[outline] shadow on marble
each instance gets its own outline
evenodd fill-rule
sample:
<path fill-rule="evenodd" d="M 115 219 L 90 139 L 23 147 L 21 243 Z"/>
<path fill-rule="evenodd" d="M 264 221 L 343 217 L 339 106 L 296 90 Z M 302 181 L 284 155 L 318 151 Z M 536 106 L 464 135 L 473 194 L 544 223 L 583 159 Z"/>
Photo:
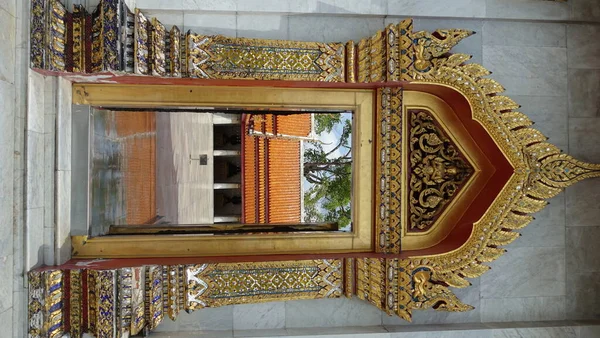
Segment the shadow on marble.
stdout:
<path fill-rule="evenodd" d="M 522 337 L 531 338 L 578 338 L 577 331 L 577 327 L 537 327 L 535 328 L 520 328 L 504 329 L 492 330 L 492 333 L 491 337 L 496 338 L 524 338 Z"/>
<path fill-rule="evenodd" d="M 574 320 L 600 320 L 600 272 L 569 272 L 567 275 L 567 286 L 566 313 L 568 318 Z"/>
<path fill-rule="evenodd" d="M 569 154 L 580 160 L 592 163 L 600 163 L 600 147 L 598 146 L 600 143 L 600 118 L 569 118 Z"/>
<path fill-rule="evenodd" d="M 591 21 L 600 22 L 600 2 L 596 0 L 576 0 L 571 3 L 571 20 L 584 21 Z M 600 333 L 598 336 L 600 337 Z"/>
<path fill-rule="evenodd" d="M 569 117 L 600 117 L 600 70 L 582 69 L 569 69 Z"/>
<path fill-rule="evenodd" d="M 600 337 L 600 325 L 596 325 L 592 326 L 591 325 L 589 326 L 582 326 L 578 328 L 579 332 L 578 334 L 578 338 L 596 338 Z"/>
<path fill-rule="evenodd" d="M 600 53 L 600 40 L 594 37 L 600 36 L 600 25 L 569 24 L 567 28 L 568 65 L 570 68 L 596 69 L 600 68 L 600 58 L 597 57 Z"/>

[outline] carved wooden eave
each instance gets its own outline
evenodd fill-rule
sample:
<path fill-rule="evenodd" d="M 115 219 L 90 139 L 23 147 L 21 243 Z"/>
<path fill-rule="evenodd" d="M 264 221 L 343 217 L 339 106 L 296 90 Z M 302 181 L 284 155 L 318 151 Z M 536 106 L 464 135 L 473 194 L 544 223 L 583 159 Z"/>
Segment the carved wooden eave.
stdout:
<path fill-rule="evenodd" d="M 134 20 L 134 60 L 127 60 L 125 53 L 118 57 L 112 38 L 116 29 L 105 25 L 107 38 L 95 44 L 80 31 L 85 23 L 76 21 L 82 8 L 76 7 L 72 25 L 74 43 L 71 51 L 51 41 L 70 39 L 57 34 L 68 25 L 56 18 L 64 14 L 58 1 L 33 0 L 31 29 L 32 67 L 42 72 L 51 72 L 81 82 L 93 82 L 101 71 L 106 81 L 142 82 L 159 75 L 156 83 L 176 83 L 179 78 L 276 80 L 337 83 L 352 88 L 374 88 L 377 97 L 375 183 L 375 251 L 370 254 L 297 260 L 235 263 L 218 263 L 210 259 L 198 258 L 175 261 L 167 259 L 141 260 L 134 266 L 127 266 L 127 261 L 82 262 L 35 270 L 29 273 L 29 332 L 32 337 L 56 337 L 67 331 L 75 338 L 86 332 L 100 336 L 120 337 L 127 332 L 134 334 L 146 326 L 152 330 L 166 315 L 175 320 L 179 311 L 235 304 L 297 299 L 312 299 L 355 295 L 388 313 L 410 321 L 413 310 L 432 308 L 445 311 L 466 311 L 473 308 L 457 299 L 451 288 L 470 287 L 469 278 L 478 278 L 490 268 L 486 264 L 502 256 L 505 247 L 520 235 L 517 231 L 530 223 L 533 214 L 544 208 L 548 200 L 570 185 L 587 178 L 600 176 L 600 165 L 581 162 L 562 152 L 533 127 L 530 119 L 518 111 L 519 105 L 502 94 L 505 88 L 487 76 L 491 73 L 480 65 L 468 62 L 470 55 L 450 53 L 450 49 L 473 32 L 455 29 L 413 32 L 411 20 L 405 20 L 357 43 L 316 43 L 203 36 L 189 32 L 182 37 L 176 28 L 172 31 L 169 49 L 163 43 L 166 33 L 158 20 L 147 20 L 141 12 L 121 9 L 121 13 Z M 392 146 L 403 139 L 403 93 L 410 90 L 432 89 L 454 95 L 464 102 L 462 114 L 467 114 L 482 127 L 510 168 L 503 183 L 482 214 L 470 227 L 464 241 L 449 251 L 431 253 L 402 251 L 406 227 L 401 179 L 406 171 L 403 149 Z M 264 55 L 251 62 L 247 59 L 231 69 L 223 65 L 223 56 L 236 55 L 236 60 L 249 51 L 247 47 L 258 48 Z M 297 47 L 297 63 L 283 67 L 265 63 L 279 58 L 290 47 Z M 80 50 L 86 43 L 105 58 L 93 53 L 90 61 L 95 67 L 85 64 L 86 54 Z M 121 5 L 119 1 L 101 1 L 102 16 Z M 86 245 L 87 237 L 74 237 L 74 249 Z M 57 12 L 49 26 L 45 16 L 53 10 Z M 234 46 L 225 54 L 221 54 L 223 45 Z M 298 70 L 284 73 L 282 68 Z"/>

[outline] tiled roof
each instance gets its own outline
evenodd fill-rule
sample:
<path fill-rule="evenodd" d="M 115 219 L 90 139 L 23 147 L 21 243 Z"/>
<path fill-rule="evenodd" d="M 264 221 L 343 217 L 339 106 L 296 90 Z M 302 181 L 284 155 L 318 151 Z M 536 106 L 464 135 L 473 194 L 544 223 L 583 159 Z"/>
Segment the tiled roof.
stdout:
<path fill-rule="evenodd" d="M 254 223 L 301 222 L 301 204 L 302 198 L 301 183 L 302 173 L 300 172 L 301 166 L 300 140 L 286 138 L 268 137 L 248 135 L 248 128 L 252 128 L 258 133 L 281 134 L 288 136 L 306 137 L 310 134 L 311 126 L 311 114 L 278 115 L 266 114 L 257 114 L 246 120 L 242 127 L 244 134 L 242 147 L 243 159 L 243 223 Z"/>

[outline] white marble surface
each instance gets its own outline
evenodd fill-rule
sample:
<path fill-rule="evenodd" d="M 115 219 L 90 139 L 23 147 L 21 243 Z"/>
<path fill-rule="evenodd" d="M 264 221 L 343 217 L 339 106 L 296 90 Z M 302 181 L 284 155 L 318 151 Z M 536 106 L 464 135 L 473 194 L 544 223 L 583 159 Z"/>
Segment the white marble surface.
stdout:
<path fill-rule="evenodd" d="M 72 89 L 71 82 L 62 78 L 58 80 L 57 102 L 56 121 L 56 127 L 59 132 L 56 133 L 56 170 L 71 170 L 71 161 L 72 115 Z"/>
<path fill-rule="evenodd" d="M 578 334 L 576 328 L 570 327 L 541 327 L 537 328 L 516 328 L 510 329 L 492 330 L 492 338 L 577 338 Z"/>
<path fill-rule="evenodd" d="M 55 256 L 57 264 L 63 264 L 71 258 L 71 239 L 70 235 L 71 219 L 71 171 L 56 171 L 56 217 L 55 250 Z"/>
<path fill-rule="evenodd" d="M 26 159 L 26 181 L 25 185 L 26 195 L 26 209 L 37 208 L 43 208 L 44 186 L 44 168 L 43 164 L 44 154 L 44 134 L 32 131 L 28 131 L 26 134 L 26 149 L 27 154 Z M 43 227 L 43 223 L 39 224 Z"/>
<path fill-rule="evenodd" d="M 3 334 L 6 334 L 7 337 L 23 337 L 15 335 L 16 331 L 13 331 L 13 326 L 19 326 L 13 324 L 13 313 L 12 309 L 8 309 L 1 312 L 0 313 L 0 320 L 3 324 Z"/>
<path fill-rule="evenodd" d="M 44 208 L 38 207 L 39 208 L 27 209 L 25 213 L 25 242 L 26 244 L 25 251 L 24 270 L 28 271 L 35 267 L 40 266 L 43 262 L 43 245 L 44 243 L 43 234 L 44 236 L 43 227 Z"/>
<path fill-rule="evenodd" d="M 491 46 L 483 45 L 483 65 L 495 74 L 493 78 L 506 88 L 505 95 L 565 96 L 567 89 L 567 52 L 565 48 L 547 47 L 522 47 L 516 48 L 512 46 Z"/>
<path fill-rule="evenodd" d="M 565 20 L 569 19 L 570 13 L 569 3 L 557 1 L 519 0 L 485 0 L 485 4 L 486 10 L 485 17 L 490 18 L 521 19 L 548 20 Z"/>
<path fill-rule="evenodd" d="M 0 80 L 0 176 L 2 183 L 0 183 L 0 224 L 0 264 L 1 260 L 12 254 L 13 248 L 12 244 L 13 234 L 13 211 L 14 191 L 13 187 L 14 177 L 14 141 L 15 137 L 14 118 L 14 102 L 15 96 L 14 85 Z M 13 283 L 5 283 L 11 287 Z"/>
<path fill-rule="evenodd" d="M 538 321 L 561 320 L 565 319 L 565 304 L 566 300 L 564 296 L 559 296 L 555 297 L 534 297 L 512 298 L 481 298 L 481 321 L 485 323 L 498 322 L 533 321 Z M 498 281 L 499 286 L 503 281 Z"/>
<path fill-rule="evenodd" d="M 15 54 L 15 31 L 16 19 L 14 15 L 14 7 L 13 10 L 13 14 L 11 14 L 2 8 L 0 8 L 0 80 L 5 82 L 14 83 L 14 79 L 15 73 L 14 74 Z"/>
<path fill-rule="evenodd" d="M 187 32 L 189 30 L 195 33 L 205 35 L 223 35 L 231 37 L 236 37 L 236 14 L 202 14 L 185 11 L 183 19 L 183 31 Z"/>
<path fill-rule="evenodd" d="M 381 311 L 370 304 L 356 298 L 349 299 L 345 298 L 290 301 L 286 302 L 286 328 L 303 327 L 332 327 L 355 326 L 371 326 L 380 325 L 382 320 L 382 315 Z"/>
<path fill-rule="evenodd" d="M 485 16 L 485 9 L 486 5 L 484 1 L 474 0 L 456 0 L 441 7 L 439 2 L 435 0 L 390 0 L 388 3 L 388 10 L 387 14 L 391 16 L 397 15 L 418 16 L 449 17 L 464 17 L 462 18 L 476 17 L 480 18 Z"/>
<path fill-rule="evenodd" d="M 566 47 L 566 25 L 558 23 L 519 22 L 510 21 L 486 21 L 483 27 L 483 45 L 539 47 Z"/>
<path fill-rule="evenodd" d="M 508 248 L 507 252 L 497 260 L 489 264 L 492 268 L 481 277 L 481 299 L 490 298 L 519 297 L 558 296 L 565 296 L 565 248 L 561 247 L 534 247 Z"/>
<path fill-rule="evenodd" d="M 143 9 L 179 10 L 187 10 L 210 11 L 236 11 L 236 0 L 173 0 L 169 1 L 159 0 L 136 0 L 136 7 Z"/>
<path fill-rule="evenodd" d="M 55 136 L 53 132 L 51 133 L 44 134 L 44 149 L 43 168 L 44 172 L 43 185 L 43 203 L 45 210 L 44 227 L 49 227 L 54 228 L 55 220 L 55 212 L 54 208 L 55 200 L 55 158 L 56 160 L 55 151 Z"/>
<path fill-rule="evenodd" d="M 44 77 L 40 74 L 29 69 L 28 80 L 27 119 L 27 130 L 39 133 L 44 133 L 44 95 L 40 94 L 44 92 Z"/>
<path fill-rule="evenodd" d="M 393 1 L 379 0 L 365 0 L 361 1 L 351 0 L 319 0 L 317 3 L 317 7 L 318 11 L 326 13 L 371 15 L 383 15 L 387 14 L 390 3 L 393 5 Z"/>
<path fill-rule="evenodd" d="M 11 308 L 13 305 L 12 297 L 13 289 L 12 277 L 13 273 L 13 256 L 12 254 L 0 257 L 0 276 L 2 276 L 3 283 L 0 284 L 0 312 L 3 312 Z"/>
<path fill-rule="evenodd" d="M 492 334 L 491 330 L 456 330 L 454 331 L 447 330 L 443 331 L 437 331 L 415 332 L 396 332 L 390 333 L 390 338 L 456 338 L 491 338 Z"/>
<path fill-rule="evenodd" d="M 270 303 L 249 304 L 241 305 L 234 305 L 233 314 L 233 326 L 234 330 L 272 329 L 283 328 L 285 327 L 285 319 L 286 315 L 285 306 L 285 302 L 274 302 Z"/>
<path fill-rule="evenodd" d="M 16 8 L 16 1 L 19 1 L 17 0 L 0 0 L 0 9 L 4 10 L 5 11 L 9 14 L 15 16 Z"/>
<path fill-rule="evenodd" d="M 157 327 L 156 332 L 171 332 L 175 331 L 184 332 L 191 332 L 200 333 L 208 331 L 214 331 L 233 330 L 233 306 L 224 306 L 226 307 L 200 309 L 191 313 L 181 312 L 175 322 L 174 322 L 167 318 Z"/>
<path fill-rule="evenodd" d="M 299 15 L 299 16 L 289 16 L 289 35 L 291 40 L 306 41 L 329 42 L 345 42 L 351 40 L 358 42 L 360 39 L 371 36 L 384 28 L 384 21 L 383 17 L 357 17 L 350 20 L 347 18 L 339 16 L 311 16 Z"/>
<path fill-rule="evenodd" d="M 236 27 L 238 37 L 287 40 L 289 39 L 289 27 L 288 16 L 282 15 L 245 14 L 241 14 L 237 16 Z"/>

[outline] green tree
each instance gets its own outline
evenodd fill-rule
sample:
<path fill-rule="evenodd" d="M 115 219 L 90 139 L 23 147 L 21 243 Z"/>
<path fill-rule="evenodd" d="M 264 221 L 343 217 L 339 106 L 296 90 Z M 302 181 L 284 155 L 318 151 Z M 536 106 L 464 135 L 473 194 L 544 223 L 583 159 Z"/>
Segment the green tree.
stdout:
<path fill-rule="evenodd" d="M 322 143 L 315 143 L 304 149 L 304 177 L 311 185 L 304 195 L 305 222 L 338 222 L 341 229 L 350 226 L 351 220 L 351 146 L 351 135 L 352 129 L 351 118 L 343 119 L 340 113 L 314 114 L 315 128 L 316 135 L 320 135 L 325 132 L 329 133 L 341 127 L 341 133 L 338 143 L 330 151 L 325 151 Z"/>

